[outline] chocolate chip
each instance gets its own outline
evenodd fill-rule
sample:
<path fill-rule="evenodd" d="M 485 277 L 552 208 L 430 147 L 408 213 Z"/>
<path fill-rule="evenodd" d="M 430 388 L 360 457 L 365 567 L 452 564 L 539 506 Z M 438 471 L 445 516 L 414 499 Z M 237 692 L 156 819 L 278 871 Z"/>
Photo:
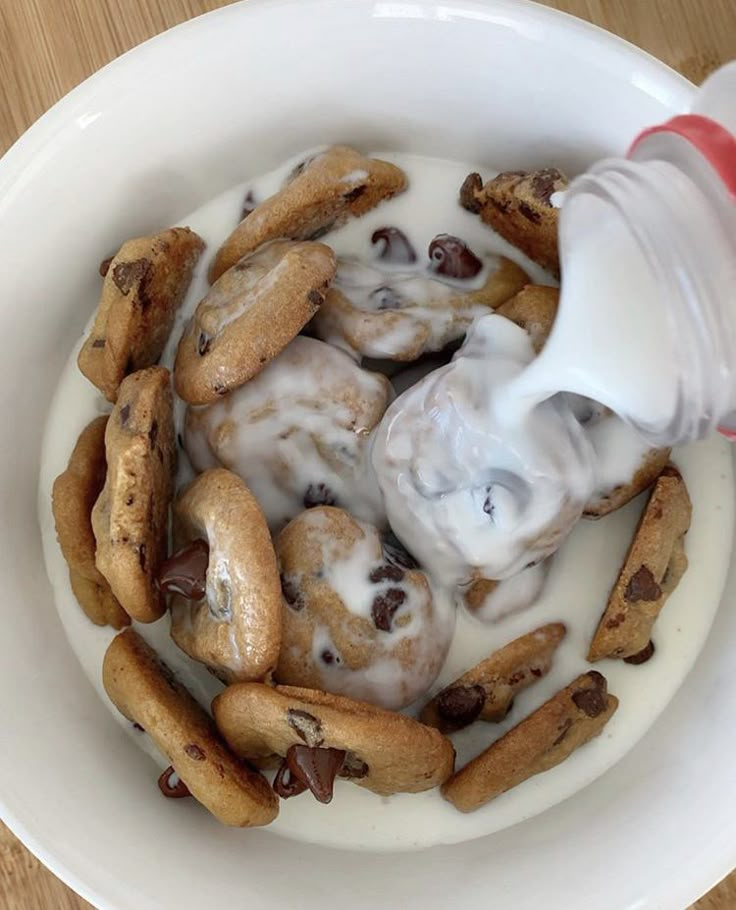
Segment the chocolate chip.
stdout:
<path fill-rule="evenodd" d="M 345 756 L 343 765 L 339 772 L 338 777 L 350 780 L 361 779 L 367 776 L 369 772 L 369 766 L 352 752 L 348 751 Z"/>
<path fill-rule="evenodd" d="M 406 600 L 406 592 L 399 588 L 391 588 L 376 597 L 373 602 L 371 612 L 375 627 L 379 630 L 389 632 L 392 630 L 393 617 Z"/>
<path fill-rule="evenodd" d="M 133 722 L 132 726 L 136 731 L 140 732 L 145 733 L 145 729 L 138 723 L 137 722 Z"/>
<path fill-rule="evenodd" d="M 307 786 L 304 782 L 293 775 L 285 759 L 284 760 L 278 770 L 273 782 L 273 789 L 277 795 L 283 799 L 287 799 L 299 795 L 307 790 Z"/>
<path fill-rule="evenodd" d="M 122 294 L 127 295 L 135 285 L 140 283 L 147 274 L 151 266 L 150 260 L 144 258 L 128 262 L 121 262 L 116 264 L 112 271 L 112 279 L 117 288 Z"/>
<path fill-rule="evenodd" d="M 322 505 L 331 506 L 335 505 L 336 499 L 333 493 L 325 483 L 318 483 L 309 485 L 303 497 L 303 504 L 306 509 Z"/>
<path fill-rule="evenodd" d="M 382 227 L 373 232 L 371 239 L 372 245 L 381 244 L 378 255 L 378 259 L 393 264 L 408 264 L 416 262 L 417 258 L 416 252 L 406 236 L 402 231 L 394 227 Z"/>
<path fill-rule="evenodd" d="M 304 743 L 311 747 L 317 747 L 321 745 L 323 741 L 321 721 L 316 717 L 305 711 L 297 709 L 287 709 L 287 723 L 297 734 Z"/>
<path fill-rule="evenodd" d="M 572 718 L 566 718 L 559 728 L 559 734 L 552 744 L 553 747 L 560 745 L 566 737 L 573 724 Z"/>
<path fill-rule="evenodd" d="M 99 266 L 99 272 L 100 276 L 104 278 L 107 274 L 114 258 L 115 257 L 111 256 L 102 260 Z"/>
<path fill-rule="evenodd" d="M 211 340 L 205 333 L 200 333 L 198 340 L 197 347 L 197 351 L 199 356 L 203 356 L 209 352 L 211 344 Z"/>
<path fill-rule="evenodd" d="M 193 743 L 185 745 L 184 752 L 194 761 L 204 761 L 206 757 L 205 752 L 197 745 Z"/>
<path fill-rule="evenodd" d="M 369 580 L 373 583 L 378 583 L 385 581 L 399 582 L 403 580 L 405 574 L 403 569 L 394 565 L 383 565 L 375 568 L 369 573 Z"/>
<path fill-rule="evenodd" d="M 446 234 L 439 234 L 431 242 L 428 250 L 432 270 L 437 274 L 456 279 L 469 279 L 475 277 L 482 269 L 482 262 L 462 240 L 454 236 Z"/>
<path fill-rule="evenodd" d="M 492 499 L 492 487 L 486 487 L 486 497 L 484 501 L 483 508 L 483 512 L 487 514 L 492 522 L 494 519 L 494 507 Z"/>
<path fill-rule="evenodd" d="M 333 795 L 334 782 L 337 775 L 343 765 L 346 754 L 344 750 L 332 748 L 311 748 L 305 745 L 293 745 L 287 750 L 286 763 L 293 777 L 299 780 L 307 786 L 318 801 L 324 804 L 331 802 Z"/>
<path fill-rule="evenodd" d="M 184 449 L 184 442 L 183 437 L 181 433 L 177 433 L 177 442 L 180 448 Z"/>
<path fill-rule="evenodd" d="M 648 644 L 639 652 L 623 659 L 625 663 L 633 665 L 640 665 L 650 660 L 653 656 L 655 652 L 655 645 L 651 639 Z"/>
<path fill-rule="evenodd" d="M 519 202 L 519 213 L 528 220 L 533 223 L 538 224 L 541 222 L 541 214 L 535 210 L 525 202 Z"/>
<path fill-rule="evenodd" d="M 158 575 L 158 585 L 161 592 L 179 594 L 190 600 L 201 600 L 206 592 L 206 577 L 209 558 L 209 547 L 206 541 L 202 539 L 195 539 L 164 561 L 161 566 Z"/>
<path fill-rule="evenodd" d="M 643 565 L 631 577 L 624 592 L 624 598 L 627 602 L 632 603 L 643 601 L 651 602 L 656 601 L 662 596 L 661 587 L 656 581 L 652 572 L 647 566 Z"/>
<path fill-rule="evenodd" d="M 324 664 L 328 665 L 337 664 L 341 662 L 339 657 L 336 656 L 332 651 L 328 649 L 324 649 L 320 654 L 320 658 Z"/>
<path fill-rule="evenodd" d="M 619 612 L 613 617 L 607 620 L 605 626 L 608 629 L 616 629 L 625 621 L 626 617 L 624 613 Z"/>
<path fill-rule="evenodd" d="M 572 699 L 575 705 L 589 717 L 594 718 L 598 716 L 606 710 L 607 706 L 607 684 L 605 678 L 601 674 L 596 671 L 590 671 L 587 675 L 590 680 L 593 684 L 593 688 L 579 689 L 572 694 Z"/>
<path fill-rule="evenodd" d="M 131 409 L 130 404 L 126 404 L 120 409 L 119 416 L 120 422 L 123 427 L 127 424 L 130 414 Z"/>
<path fill-rule="evenodd" d="M 482 207 L 475 195 L 482 190 L 483 184 L 481 176 L 477 173 L 471 173 L 465 179 L 460 189 L 459 197 L 460 205 L 467 210 L 475 214 L 479 213 Z"/>
<path fill-rule="evenodd" d="M 392 564 L 411 570 L 418 568 L 419 564 L 393 533 L 389 531 L 382 536 L 382 545 L 385 559 Z"/>
<path fill-rule="evenodd" d="M 94 348 L 104 348 L 107 341 L 103 338 L 98 338 L 93 341 L 92 346 Z"/>
<path fill-rule="evenodd" d="M 213 390 L 215 394 L 219 396 L 223 396 L 227 394 L 228 390 L 227 386 L 218 383 L 213 386 Z"/>
<path fill-rule="evenodd" d="M 454 730 L 459 730 L 475 721 L 480 714 L 486 702 L 486 693 L 482 686 L 478 685 L 465 686 L 464 685 L 448 687 L 437 696 L 436 706 L 440 717 Z"/>
<path fill-rule="evenodd" d="M 249 189 L 245 197 L 241 213 L 241 221 L 243 220 L 254 211 L 257 205 L 255 201 L 253 191 Z"/>
<path fill-rule="evenodd" d="M 307 297 L 310 304 L 311 304 L 315 307 L 320 307 L 324 301 L 324 294 L 319 291 L 315 289 L 311 289 L 308 293 Z"/>
<path fill-rule="evenodd" d="M 165 797 L 173 799 L 179 799 L 189 797 L 191 794 L 185 783 L 179 778 L 174 769 L 173 766 L 169 766 L 161 775 L 158 780 L 158 786 L 161 792 Z"/>
<path fill-rule="evenodd" d="M 535 174 L 532 180 L 532 191 L 535 197 L 546 204 L 550 205 L 551 196 L 555 191 L 555 184 L 559 181 L 563 179 L 561 174 L 557 169 L 549 168 L 540 171 Z"/>
<path fill-rule="evenodd" d="M 367 184 L 362 184 L 355 187 L 344 194 L 343 195 L 343 199 L 347 202 L 352 203 L 363 196 L 367 189 Z"/>
<path fill-rule="evenodd" d="M 280 576 L 282 593 L 285 601 L 295 612 L 301 611 L 305 605 L 303 597 L 294 580 L 287 578 L 282 575 Z"/>
<path fill-rule="evenodd" d="M 391 288 L 387 286 L 382 286 L 371 292 L 369 296 L 372 304 L 379 310 L 391 310 L 401 308 L 403 303 L 402 298 Z"/>

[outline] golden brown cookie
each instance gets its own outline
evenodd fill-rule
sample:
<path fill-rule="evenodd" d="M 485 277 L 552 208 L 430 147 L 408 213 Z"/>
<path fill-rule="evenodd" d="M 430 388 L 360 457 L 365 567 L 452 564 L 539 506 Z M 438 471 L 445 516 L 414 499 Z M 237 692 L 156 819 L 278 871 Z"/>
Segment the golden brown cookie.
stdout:
<path fill-rule="evenodd" d="M 622 507 L 653 484 L 660 475 L 668 462 L 671 451 L 668 447 L 646 451 L 630 482 L 619 485 L 608 491 L 598 493 L 586 506 L 582 517 L 592 519 L 598 519 L 613 512 Z"/>
<path fill-rule="evenodd" d="M 327 286 L 335 274 L 335 255 L 325 244 L 309 242 L 274 241 L 241 260 L 218 280 L 199 304 L 179 343 L 174 370 L 175 386 L 180 397 L 192 404 L 208 404 L 242 385 L 258 373 L 289 344 L 322 304 Z"/>
<path fill-rule="evenodd" d="M 380 261 L 370 265 L 347 261 L 339 263 L 335 282 L 313 322 L 314 333 L 324 340 L 350 349 L 363 356 L 407 362 L 415 360 L 425 353 L 438 351 L 464 335 L 474 318 L 496 308 L 523 287 L 529 278 L 520 267 L 505 257 L 494 257 L 487 263 L 488 273 L 481 287 L 463 287 L 467 282 L 449 281 L 420 267 L 404 271 L 380 269 Z"/>
<path fill-rule="evenodd" d="M 393 164 L 377 159 L 367 158 L 347 146 L 333 146 L 317 154 L 295 170 L 286 184 L 276 193 L 247 214 L 219 249 L 210 269 L 210 280 L 214 281 L 243 257 L 267 242 L 281 238 L 296 240 L 315 239 L 352 217 L 358 217 L 375 207 L 381 200 L 390 198 L 406 188 L 407 182 L 405 174 Z"/>
<path fill-rule="evenodd" d="M 556 651 L 566 634 L 565 625 L 553 622 L 512 641 L 469 670 L 440 692 L 425 706 L 420 715 L 420 721 L 448 733 L 464 728 L 477 719 L 494 722 L 502 721 L 512 708 L 515 696 L 549 671 Z"/>
<path fill-rule="evenodd" d="M 79 354 L 78 363 L 80 370 L 111 401 L 115 401 L 120 383 L 127 374 L 157 364 L 172 330 L 176 313 L 184 298 L 191 281 L 194 269 L 205 245 L 203 240 L 188 228 L 176 227 L 153 236 L 127 241 L 105 267 L 102 294 L 92 329 Z"/>
<path fill-rule="evenodd" d="M 618 698 L 607 693 L 607 681 L 598 671 L 589 671 L 575 680 L 446 781 L 442 788 L 442 795 L 460 811 L 471 812 L 535 775 L 551 769 L 566 759 L 578 748 L 598 735 L 618 707 Z"/>
<path fill-rule="evenodd" d="M 65 471 L 55 479 L 52 494 L 52 505 L 57 535 L 62 553 L 69 567 L 71 586 L 76 599 L 90 620 L 97 625 L 110 625 L 118 629 L 130 624 L 130 619 L 112 594 L 108 584 L 95 565 L 95 552 L 96 546 L 91 520 L 92 509 L 104 485 L 106 475 L 105 440 L 106 415 L 93 420 L 80 434 Z"/>
<path fill-rule="evenodd" d="M 103 664 L 103 683 L 110 700 L 126 718 L 142 727 L 157 747 L 168 759 L 188 791 L 223 824 L 239 827 L 268 825 L 278 814 L 278 800 L 265 778 L 256 770 L 234 757 L 221 740 L 210 718 L 183 686 L 178 683 L 169 669 L 135 631 L 131 629 L 117 636 L 108 647 Z"/>
<path fill-rule="evenodd" d="M 265 680 L 277 666 L 281 637 L 281 591 L 277 561 L 267 524 L 258 503 L 240 478 L 226 469 L 212 469 L 198 476 L 179 496 L 174 507 L 176 554 L 164 563 L 159 574 L 160 589 L 173 593 L 171 604 L 171 637 L 192 658 L 203 663 L 225 681 Z M 207 552 L 206 559 L 192 561 L 191 547 L 198 542 Z"/>
<path fill-rule="evenodd" d="M 568 185 L 567 178 L 554 167 L 532 172 L 521 171 L 501 173 L 484 185 L 479 174 L 473 173 L 466 178 L 460 190 L 460 201 L 464 208 L 479 215 L 484 222 L 546 270 L 559 278 L 560 268 L 557 238 L 559 210 L 552 205 L 551 198 L 554 193 L 564 191 Z"/>
<path fill-rule="evenodd" d="M 667 465 L 655 483 L 647 505 L 642 515 L 619 576 L 613 588 L 589 650 L 588 660 L 592 662 L 605 658 L 623 658 L 639 664 L 653 655 L 650 640 L 652 628 L 668 597 L 677 586 L 687 568 L 688 562 L 684 550 L 684 538 L 690 526 L 692 508 L 686 485 L 675 465 Z"/>
<path fill-rule="evenodd" d="M 163 614 L 166 605 L 155 581 L 160 564 L 166 556 L 168 540 L 168 511 L 173 489 L 173 477 L 176 459 L 169 371 L 162 367 L 152 367 L 127 376 L 120 386 L 117 402 L 110 416 L 105 433 L 107 468 L 106 482 L 92 512 L 92 525 L 96 541 L 96 565 L 127 613 L 139 622 L 153 622 Z"/>
<path fill-rule="evenodd" d="M 426 576 L 411 561 L 410 557 L 389 544 L 385 547 L 376 527 L 356 520 L 345 510 L 321 505 L 304 512 L 288 524 L 276 538 L 276 551 L 280 562 L 283 592 L 283 642 L 275 679 L 281 683 L 356 697 L 392 709 L 404 707 L 423 695 L 439 673 L 449 647 L 453 626 L 452 618 L 438 614 Z"/>
<path fill-rule="evenodd" d="M 506 317 L 524 329 L 530 337 L 535 353 L 539 354 L 551 332 L 557 312 L 559 297 L 559 289 L 552 287 L 533 285 L 527 285 L 513 297 L 498 308 L 497 313 Z"/>
<path fill-rule="evenodd" d="M 305 746 L 310 750 L 335 750 L 345 753 L 335 773 L 381 795 L 388 795 L 399 792 L 419 792 L 435 788 L 452 773 L 454 762 L 454 747 L 442 734 L 403 715 L 387 711 L 366 703 L 313 690 L 280 686 L 274 689 L 257 683 L 242 683 L 231 686 L 214 699 L 213 708 L 216 725 L 235 754 L 261 764 L 274 764 L 274 757 L 284 759 L 293 747 Z M 331 758 L 317 755 L 317 760 Z"/>

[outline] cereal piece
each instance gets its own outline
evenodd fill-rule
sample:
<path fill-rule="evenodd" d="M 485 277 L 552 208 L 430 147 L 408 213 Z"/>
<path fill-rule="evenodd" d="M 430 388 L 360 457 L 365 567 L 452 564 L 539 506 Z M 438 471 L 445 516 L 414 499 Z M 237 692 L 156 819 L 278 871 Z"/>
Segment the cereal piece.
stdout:
<path fill-rule="evenodd" d="M 115 257 L 105 264 L 103 290 L 93 327 L 79 354 L 78 363 L 80 370 L 111 401 L 115 402 L 122 379 L 130 373 L 157 364 L 173 327 L 175 316 L 190 284 L 194 269 L 205 245 L 203 240 L 188 228 L 172 228 L 154 236 L 131 240 L 125 243 Z"/>
<path fill-rule="evenodd" d="M 557 766 L 577 749 L 598 735 L 618 707 L 618 698 L 607 693 L 607 681 L 598 671 L 589 671 L 579 677 L 498 740 L 442 785 L 442 795 L 460 811 L 471 812 L 533 776 Z"/>
<path fill-rule="evenodd" d="M 189 579 L 199 582 L 198 590 L 186 589 L 176 577 L 176 559 L 171 559 L 163 564 L 159 577 L 161 589 L 178 591 L 171 601 L 171 636 L 182 650 L 214 671 L 218 677 L 227 681 L 261 680 L 267 678 L 277 664 L 281 637 L 281 592 L 278 564 L 265 519 L 257 502 L 241 479 L 225 469 L 212 469 L 198 476 L 178 498 L 174 507 L 175 538 L 177 547 L 191 546 L 191 541 L 206 541 L 209 557 Z"/>
<path fill-rule="evenodd" d="M 107 472 L 105 485 L 92 511 L 92 525 L 97 544 L 96 564 L 125 610 L 132 618 L 141 622 L 153 622 L 164 613 L 165 603 L 156 583 L 156 576 L 167 551 L 168 513 L 172 492 L 176 456 L 169 371 L 162 367 L 152 367 L 127 376 L 121 384 L 117 402 L 110 416 L 105 433 Z"/>
<path fill-rule="evenodd" d="M 495 722 L 503 720 L 512 708 L 515 695 L 549 672 L 555 652 L 566 635 L 565 625 L 553 622 L 512 641 L 469 670 L 435 696 L 420 713 L 420 721 L 445 733 L 453 732 L 469 725 L 477 719 Z"/>
<path fill-rule="evenodd" d="M 551 332 L 557 312 L 559 297 L 559 292 L 557 288 L 534 285 L 527 285 L 513 297 L 498 308 L 497 312 L 515 323 L 525 330 L 530 337 L 535 353 L 539 354 Z"/>
<path fill-rule="evenodd" d="M 415 360 L 423 354 L 440 350 L 464 335 L 473 319 L 497 307 L 523 287 L 529 277 L 518 265 L 503 257 L 491 257 L 487 260 L 489 271 L 481 288 L 466 289 L 456 280 L 450 283 L 419 269 L 397 272 L 396 267 L 383 269 L 378 262 L 371 265 L 345 260 L 339 263 L 335 281 L 313 323 L 315 334 L 326 341 L 352 350 L 364 356 L 407 362 Z"/>
<path fill-rule="evenodd" d="M 287 346 L 316 312 L 323 301 L 327 286 L 335 274 L 335 255 L 325 244 L 309 242 L 274 241 L 240 261 L 217 281 L 199 304 L 179 343 L 174 372 L 176 391 L 185 401 L 194 404 L 208 404 L 242 385 L 258 373 Z"/>
<path fill-rule="evenodd" d="M 591 519 L 597 519 L 609 514 L 624 506 L 635 497 L 651 486 L 658 478 L 669 461 L 671 450 L 668 448 L 648 449 L 644 455 L 630 482 L 616 486 L 610 490 L 598 493 L 585 507 L 583 517 Z"/>
<path fill-rule="evenodd" d="M 234 757 L 221 740 L 210 718 L 183 686 L 178 683 L 169 669 L 135 631 L 131 629 L 117 636 L 108 647 L 103 664 L 103 683 L 110 700 L 126 718 L 142 727 L 170 762 L 175 772 L 191 794 L 224 825 L 248 827 L 270 824 L 278 814 L 278 801 L 267 781 L 259 772 Z M 172 774 L 166 772 L 162 775 L 168 784 Z"/>
<path fill-rule="evenodd" d="M 80 434 L 65 471 L 55 479 L 52 494 L 52 505 L 57 535 L 62 553 L 69 567 L 71 586 L 76 599 L 90 620 L 97 625 L 110 625 L 117 629 L 129 624 L 130 619 L 112 594 L 106 581 L 95 565 L 95 541 L 91 520 L 92 509 L 104 485 L 106 473 L 105 446 L 104 440 L 107 417 L 103 415 L 93 420 Z"/>
<path fill-rule="evenodd" d="M 454 750 L 451 743 L 436 730 L 426 727 L 408 717 L 343 697 L 307 689 L 279 686 L 274 689 L 258 683 L 239 683 L 228 688 L 213 701 L 213 711 L 217 726 L 230 747 L 237 755 L 261 763 L 272 764 L 274 756 L 285 757 L 292 746 L 306 745 L 310 748 L 343 750 L 346 754 L 340 775 L 383 796 L 399 792 L 419 792 L 435 788 L 453 772 Z"/>
<path fill-rule="evenodd" d="M 552 205 L 551 198 L 554 193 L 564 191 L 568 184 L 567 178 L 556 169 L 548 168 L 533 172 L 519 171 L 500 174 L 483 185 L 480 175 L 476 173 L 470 174 L 464 182 L 460 191 L 460 202 L 464 208 L 479 215 L 484 222 L 546 270 L 559 277 L 560 268 L 557 241 L 559 210 Z"/>
<path fill-rule="evenodd" d="M 507 616 L 530 607 L 538 598 L 543 588 L 551 559 L 529 565 L 515 575 L 501 581 L 478 577 L 466 588 L 461 590 L 465 606 L 483 623 L 495 623 Z"/>
<path fill-rule="evenodd" d="M 283 614 L 283 639 L 276 677 L 279 682 L 359 698 L 394 710 L 405 706 L 425 694 L 440 671 L 449 648 L 454 622 L 435 606 L 426 576 L 417 569 L 408 569 L 395 561 L 391 547 L 385 549 L 377 528 L 354 519 L 347 511 L 322 505 L 302 513 L 284 528 L 275 542 L 281 568 L 284 597 Z"/>
<path fill-rule="evenodd" d="M 605 658 L 627 658 L 639 656 L 649 646 L 652 628 L 668 597 L 677 586 L 689 564 L 684 551 L 684 538 L 691 522 L 691 503 L 684 480 L 675 466 L 667 465 L 654 485 L 650 498 L 641 518 L 619 576 L 613 588 L 589 650 L 588 659 L 592 662 Z"/>
<path fill-rule="evenodd" d="M 406 176 L 398 167 L 382 160 L 367 158 L 349 147 L 333 146 L 306 161 L 296 169 L 282 189 L 259 205 L 245 217 L 219 249 L 210 269 L 210 280 L 214 281 L 243 257 L 267 242 L 281 238 L 304 240 L 315 239 L 352 217 L 359 217 L 376 206 L 381 200 L 390 198 L 406 189 Z"/>

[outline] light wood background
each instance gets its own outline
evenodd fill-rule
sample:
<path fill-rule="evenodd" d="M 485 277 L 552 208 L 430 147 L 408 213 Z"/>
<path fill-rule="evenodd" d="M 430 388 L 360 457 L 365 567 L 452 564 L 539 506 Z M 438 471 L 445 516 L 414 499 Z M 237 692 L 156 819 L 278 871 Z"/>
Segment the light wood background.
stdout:
<path fill-rule="evenodd" d="M 189 18 L 227 4 L 231 0 L 0 0 L 0 153 L 4 152 L 35 119 L 71 88 L 113 58 L 147 38 Z M 669 63 L 697 83 L 722 62 L 736 57 L 736 0 L 547 0 L 547 5 L 573 13 L 621 35 Z M 89 910 L 89 906 L 46 871 L 0 823 L 0 910 Z M 695 905 L 698 910 L 734 910 L 736 906 L 736 872 Z"/>

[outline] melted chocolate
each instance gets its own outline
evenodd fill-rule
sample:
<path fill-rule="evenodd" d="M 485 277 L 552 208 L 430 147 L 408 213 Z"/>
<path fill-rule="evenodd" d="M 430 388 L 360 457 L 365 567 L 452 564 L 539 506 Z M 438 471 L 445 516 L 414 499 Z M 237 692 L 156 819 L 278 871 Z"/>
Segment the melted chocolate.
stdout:
<path fill-rule="evenodd" d="M 206 541 L 199 539 L 195 539 L 162 563 L 158 577 L 159 589 L 164 593 L 173 593 L 182 595 L 191 600 L 200 600 L 204 597 L 206 590 L 206 576 L 209 557 L 209 547 Z"/>

